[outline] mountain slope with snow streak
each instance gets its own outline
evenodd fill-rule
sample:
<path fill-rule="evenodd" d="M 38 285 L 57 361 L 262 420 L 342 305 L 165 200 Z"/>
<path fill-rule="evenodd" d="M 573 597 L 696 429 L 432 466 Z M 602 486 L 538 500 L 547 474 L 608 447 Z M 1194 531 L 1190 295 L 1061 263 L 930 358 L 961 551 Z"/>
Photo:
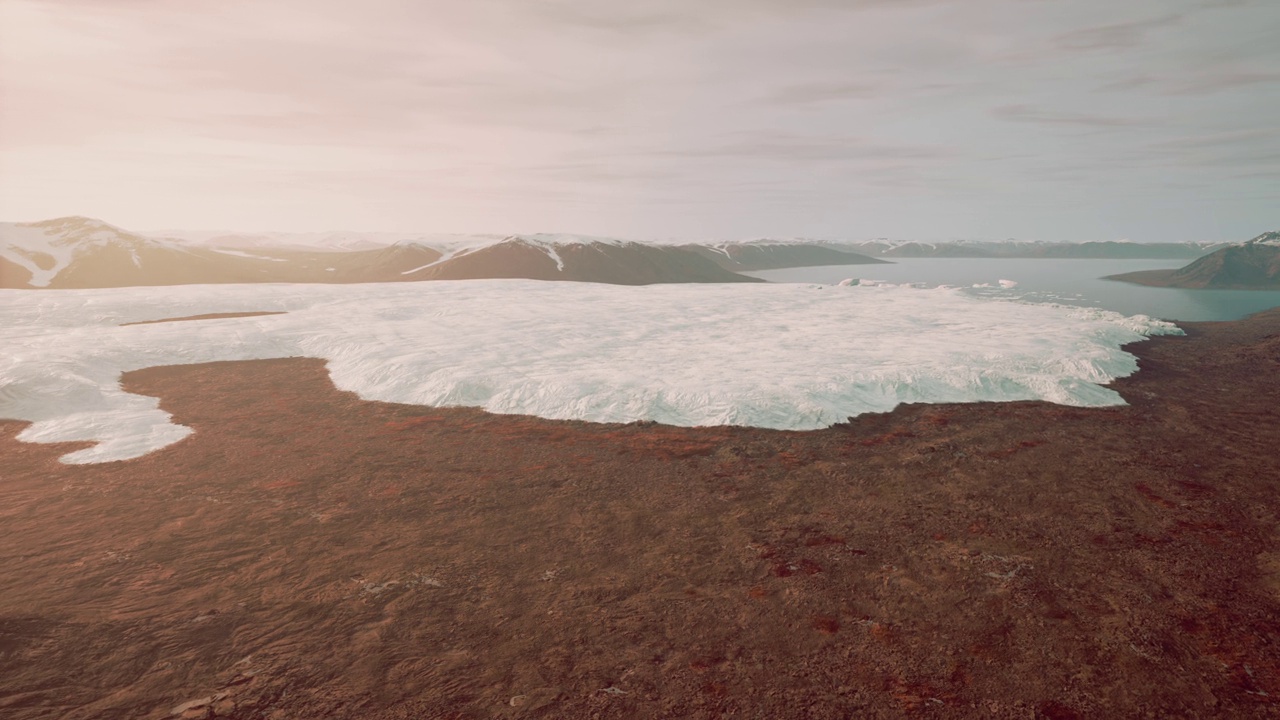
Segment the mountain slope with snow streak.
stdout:
<path fill-rule="evenodd" d="M 219 236 L 202 243 L 139 236 L 89 218 L 65 218 L 33 224 L 0 223 L 0 288 L 87 288 L 239 283 L 370 283 L 460 279 L 515 278 L 634 285 L 681 282 L 762 282 L 729 271 L 690 251 L 669 245 L 649 245 L 613 239 L 569 235 L 461 236 L 433 237 L 433 246 L 420 239 L 401 239 L 387 244 L 359 243 L 348 234 L 342 241 L 362 248 L 338 250 L 320 244 L 310 248 L 301 243 L 270 244 L 271 236 L 256 245 L 244 242 L 220 246 Z"/>
<path fill-rule="evenodd" d="M 448 259 L 407 275 L 412 279 L 451 280 L 506 278 L 599 282 L 622 285 L 642 285 L 664 283 L 746 283 L 762 281 L 732 272 L 696 253 L 678 247 L 649 245 L 622 241 L 565 241 L 536 236 L 514 236 L 501 242 L 452 255 Z"/>

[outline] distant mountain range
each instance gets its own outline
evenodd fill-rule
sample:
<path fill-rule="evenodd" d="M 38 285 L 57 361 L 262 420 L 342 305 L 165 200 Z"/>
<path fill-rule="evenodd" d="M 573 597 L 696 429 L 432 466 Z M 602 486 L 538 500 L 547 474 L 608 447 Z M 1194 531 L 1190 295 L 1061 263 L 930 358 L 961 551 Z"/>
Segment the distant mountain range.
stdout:
<path fill-rule="evenodd" d="M 738 242 L 648 243 L 574 235 L 438 235 L 375 233 L 135 233 L 89 217 L 68 217 L 32 223 L 0 223 L 0 288 L 80 288 L 221 283 L 347 283 L 499 278 L 583 281 L 631 285 L 688 282 L 760 282 L 739 273 L 793 267 L 874 264 L 897 258 L 943 257 L 968 258 L 1196 258 L 1219 249 L 1222 244 L 1098 242 L 1071 244 L 1016 241 L 895 242 L 884 240 L 857 242 L 799 239 L 762 239 Z"/>
<path fill-rule="evenodd" d="M 226 283 L 281 282 L 378 282 L 401 279 L 397 270 L 425 265 L 441 258 L 441 252 L 427 247 L 409 244 L 346 252 L 331 252 L 264 248 L 255 252 L 197 245 L 141 236 L 90 218 L 70 217 L 28 224 L 0 224 L 0 287 L 86 288 Z"/>
<path fill-rule="evenodd" d="M 0 288 L 85 288 L 227 283 L 350 283 L 505 278 L 598 282 L 617 284 L 763 282 L 735 271 L 830 264 L 848 265 L 883 261 L 827 247 L 797 243 L 754 243 L 747 245 L 648 244 L 605 238 L 559 235 L 406 236 L 345 233 L 301 235 L 271 234 L 210 234 L 182 237 L 142 235 L 91 218 L 69 217 L 33 223 L 0 223 Z"/>
<path fill-rule="evenodd" d="M 731 271 L 744 272 L 797 267 L 829 266 L 863 264 L 881 264 L 889 262 L 843 248 L 802 242 L 773 242 L 762 240 L 739 243 L 723 243 L 711 245 L 687 244 L 678 247 L 702 256 Z"/>
<path fill-rule="evenodd" d="M 906 242 L 892 242 L 887 239 L 833 244 L 837 248 L 883 258 L 924 258 L 928 257 L 955 258 L 1034 258 L 1059 259 L 1194 259 L 1227 245 L 1227 243 L 1144 243 L 1111 241 L 1094 241 L 1078 243 L 1051 243 L 1012 240 L 1002 241 L 958 241 L 934 243 Z"/>
<path fill-rule="evenodd" d="M 1262 234 L 1244 243 L 1221 248 L 1179 269 L 1142 271 L 1109 276 L 1110 279 L 1151 286 L 1196 289 L 1255 289 L 1280 290 L 1280 231 Z"/>
<path fill-rule="evenodd" d="M 710 283 L 733 282 L 760 282 L 760 280 L 735 273 L 697 253 L 678 247 L 648 245 L 634 242 L 576 241 L 548 241 L 532 237 L 514 236 L 490 245 L 465 249 L 443 256 L 437 263 L 404 272 L 401 280 L 451 280 L 501 278 L 516 278 L 596 282 L 625 285 L 692 282 Z"/>

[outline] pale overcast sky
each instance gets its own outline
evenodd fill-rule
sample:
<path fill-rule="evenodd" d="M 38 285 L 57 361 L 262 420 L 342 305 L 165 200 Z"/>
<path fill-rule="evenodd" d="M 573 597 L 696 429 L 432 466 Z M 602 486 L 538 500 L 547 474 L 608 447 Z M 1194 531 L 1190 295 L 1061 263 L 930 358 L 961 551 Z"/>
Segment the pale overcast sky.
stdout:
<path fill-rule="evenodd" d="M 837 237 L 1193 240 L 1244 239 L 1280 224 L 1280 0 L 360 0 L 0 0 L 0 220 L 33 220 L 68 214 L 91 215 L 130 229 L 349 230 L 588 233 L 629 237 L 739 237 L 785 235 Z"/>

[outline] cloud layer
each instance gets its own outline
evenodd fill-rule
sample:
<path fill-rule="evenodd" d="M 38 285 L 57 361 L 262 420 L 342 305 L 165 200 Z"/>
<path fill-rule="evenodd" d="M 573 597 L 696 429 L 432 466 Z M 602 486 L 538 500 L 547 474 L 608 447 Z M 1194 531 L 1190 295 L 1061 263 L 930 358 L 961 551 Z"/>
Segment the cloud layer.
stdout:
<path fill-rule="evenodd" d="M 8 0 L 0 12 L 0 216 L 17 221 L 70 213 L 97 215 L 124 226 L 305 230 L 563 231 L 632 236 L 887 235 L 929 238 L 1014 235 L 1051 240 L 1239 238 L 1280 224 L 1280 137 L 1273 131 L 1280 112 L 1280 6 L 1266 0 L 1137 0 L 1120 6 L 1099 0 L 857 0 L 730 0 L 634 2 L 483 0 L 471 2 L 249 0 Z"/>

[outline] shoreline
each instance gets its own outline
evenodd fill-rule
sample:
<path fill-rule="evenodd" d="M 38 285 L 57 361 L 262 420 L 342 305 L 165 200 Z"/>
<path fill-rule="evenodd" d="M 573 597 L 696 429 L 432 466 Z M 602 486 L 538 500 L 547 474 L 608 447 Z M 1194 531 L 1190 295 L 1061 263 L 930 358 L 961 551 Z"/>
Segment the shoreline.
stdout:
<path fill-rule="evenodd" d="M 1209 290 L 1273 292 L 1280 290 L 1280 286 L 1274 285 L 1258 285 L 1236 284 L 1214 285 L 1197 284 L 1191 285 L 1177 285 L 1169 282 L 1180 269 L 1155 269 L 1123 273 L 1106 276 L 1100 279 L 1116 282 L 1121 282 L 1146 287 L 1198 291 Z"/>
<path fill-rule="evenodd" d="M 1082 409 L 1034 402 L 909 405 L 823 430 L 781 431 L 734 427 L 683 428 L 647 423 L 608 425 L 364 401 L 333 388 L 321 360 L 283 359 L 150 368 L 125 374 L 125 389 L 161 398 L 161 407 L 198 431 L 187 440 L 135 460 L 69 467 L 56 459 L 80 444 L 28 444 L 13 439 L 25 423 L 0 421 L 6 469 L 0 499 L 9 548 L 0 558 L 0 703 L 11 717 L 162 717 L 186 703 L 185 717 L 601 716 L 708 717 L 724 714 L 811 717 L 810 705 L 834 717 L 1039 717 L 1280 715 L 1280 521 L 1277 394 L 1280 364 L 1280 310 L 1237 321 L 1178 324 L 1188 335 L 1154 337 L 1122 348 L 1139 357 L 1139 372 L 1111 383 L 1129 405 Z"/>

